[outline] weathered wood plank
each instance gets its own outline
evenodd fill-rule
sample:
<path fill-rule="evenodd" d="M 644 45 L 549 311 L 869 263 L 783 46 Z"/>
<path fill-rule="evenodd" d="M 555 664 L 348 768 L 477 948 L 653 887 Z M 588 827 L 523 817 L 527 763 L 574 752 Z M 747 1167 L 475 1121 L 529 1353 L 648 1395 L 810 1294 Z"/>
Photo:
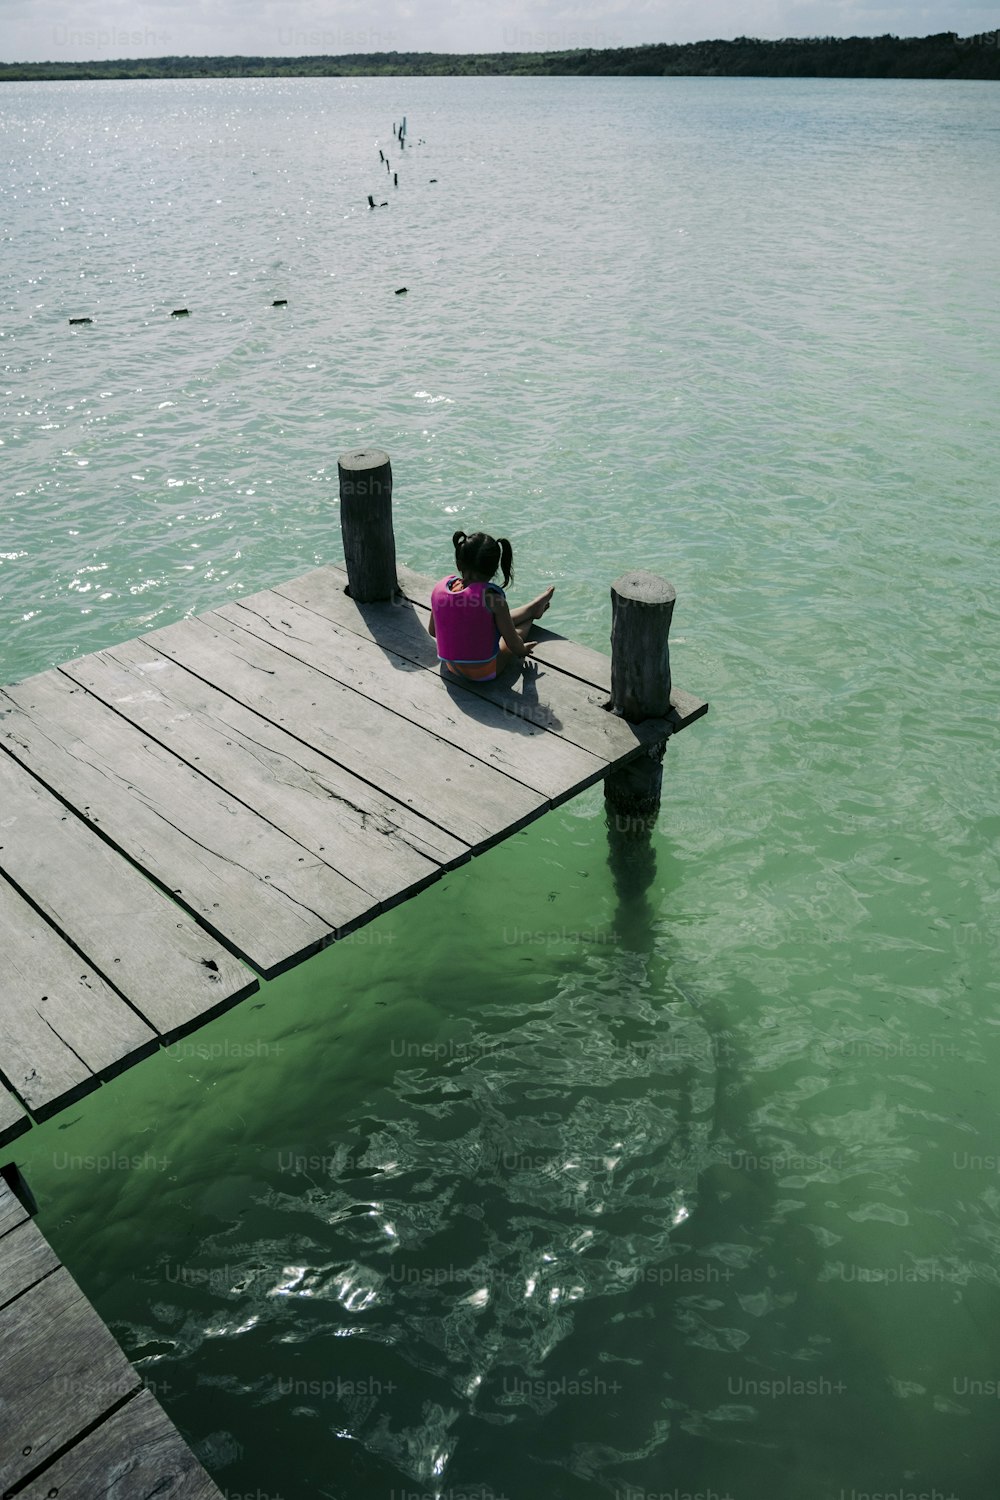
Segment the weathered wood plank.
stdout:
<path fill-rule="evenodd" d="M 3 1178 L 0 1178 L 0 1236 L 4 1236 L 16 1226 L 26 1221 L 29 1216 L 27 1211 L 22 1203 Z"/>
<path fill-rule="evenodd" d="M 223 617 L 408 719 L 552 800 L 561 798 L 570 787 L 576 791 L 604 776 L 606 761 L 485 698 L 457 697 L 443 688 L 434 644 L 412 608 L 402 609 L 389 603 L 359 605 L 338 591 L 327 605 L 332 614 L 307 608 L 288 595 L 266 591 L 215 611 L 213 617 Z"/>
<path fill-rule="evenodd" d="M 146 642 L 339 764 L 460 839 L 472 849 L 485 848 L 540 814 L 550 805 L 543 797 L 404 719 L 215 614 L 174 624 L 145 637 Z"/>
<path fill-rule="evenodd" d="M 153 741 L 56 670 L 30 678 L 0 694 L 0 743 L 159 882 L 238 954 L 269 977 L 326 945 L 334 934 L 347 931 L 378 908 L 370 896 Z"/>
<path fill-rule="evenodd" d="M 19 1492 L 18 1500 L 50 1500 L 55 1493 L 67 1500 L 93 1500 L 105 1496 L 120 1500 L 146 1500 L 155 1495 L 168 1500 L 223 1500 L 223 1494 L 187 1446 L 149 1390 L 141 1390 Z"/>
<path fill-rule="evenodd" d="M 19 1136 L 30 1127 L 30 1120 L 12 1094 L 0 1082 L 0 1148 Z"/>
<path fill-rule="evenodd" d="M 369 785 L 142 642 L 136 640 L 71 662 L 60 669 L 149 735 L 243 801 L 382 903 L 394 903 L 437 878 L 442 870 L 469 857 L 466 846 L 409 810 L 374 791 Z"/>
<path fill-rule="evenodd" d="M 175 1036 L 258 989 L 258 979 L 186 915 L 11 757 L 0 752 L 0 869 L 129 1001 L 163 1037 Z"/>
<path fill-rule="evenodd" d="M 0 1366 L 0 1493 L 16 1486 L 81 1431 L 141 1384 L 139 1377 L 65 1268 L 60 1267 L 0 1310 L 0 1344 L 5 1354 Z"/>
<path fill-rule="evenodd" d="M 0 1309 L 56 1269 L 60 1263 L 55 1253 L 32 1221 L 25 1220 L 0 1240 Z"/>
<path fill-rule="evenodd" d="M 611 658 L 536 624 L 531 636 L 539 643 L 534 654 L 538 660 L 593 686 L 607 699 L 610 695 Z M 678 732 L 708 712 L 708 703 L 674 685 L 670 697 L 672 712 L 670 721 L 672 733 Z M 397 565 L 398 580 L 405 598 L 429 613 L 431 592 L 435 581 L 402 565 Z M 295 583 L 323 586 L 322 575 L 336 571 L 338 577 L 343 575 L 343 569 L 327 567 L 313 570 Z M 277 591 L 284 591 L 286 585 L 280 585 Z"/>
<path fill-rule="evenodd" d="M 662 739 L 671 730 L 664 720 L 649 720 L 642 724 L 630 724 L 604 710 L 605 694 L 561 671 L 550 669 L 540 660 L 522 672 L 506 671 L 497 681 L 478 683 L 445 679 L 449 703 L 468 714 L 468 695 L 491 702 L 499 710 L 499 726 L 507 725 L 506 737 L 519 721 L 545 729 L 554 737 L 601 759 L 605 769 L 636 754 L 643 745 Z M 281 586 L 280 597 L 299 603 L 375 643 L 360 658 L 360 670 L 375 670 L 368 664 L 389 646 L 406 659 L 430 670 L 432 680 L 422 682 L 424 692 L 440 703 L 441 672 L 434 643 L 417 611 L 390 604 L 357 605 L 330 581 L 337 571 L 329 568 L 327 580 L 317 588 L 304 579 Z M 274 612 L 269 601 L 276 596 L 271 592 L 250 597 L 217 613 L 231 613 L 237 609 Z M 338 673 L 351 658 L 345 646 L 325 670 Z M 295 616 L 296 641 L 300 640 L 307 628 L 301 616 Z M 565 789 L 573 780 L 567 774 L 561 782 Z M 492 735 L 505 736 L 503 726 Z"/>
<path fill-rule="evenodd" d="M 144 1500 L 167 1491 L 178 1500 L 221 1500 L 221 1494 L 141 1380 L 6 1182 L 0 1177 L 0 1417 L 0 1489 L 6 1494 L 13 1485 L 24 1500 L 50 1500 L 56 1493 L 78 1500 L 113 1494 L 121 1500 Z M 76 1435 L 96 1422 L 85 1438 Z"/>
<path fill-rule="evenodd" d="M 345 594 L 346 573 L 339 565 L 329 564 L 312 570 L 300 578 L 274 586 L 273 592 L 297 601 L 372 640 L 381 640 L 381 632 L 385 631 L 388 644 L 402 655 L 412 648 L 422 664 L 437 672 L 439 667 L 435 644 L 426 629 L 430 614 L 430 597 L 434 581 L 403 567 L 401 583 L 405 588 L 391 615 L 385 606 L 358 605 Z M 531 636 L 545 649 L 535 653 L 538 660 L 601 691 L 601 666 L 609 680 L 610 662 L 601 656 L 536 625 Z M 252 595 L 240 600 L 240 604 L 252 606 L 255 599 L 262 596 Z M 576 671 L 567 669 L 567 662 L 578 667 Z"/>
<path fill-rule="evenodd" d="M 3 1006 L 0 1015 L 0 1053 L 6 1079 L 32 1112 L 40 1119 L 157 1048 L 156 1034 L 55 932 L 4 878 L 0 878 L 0 945 L 4 969 Z"/>

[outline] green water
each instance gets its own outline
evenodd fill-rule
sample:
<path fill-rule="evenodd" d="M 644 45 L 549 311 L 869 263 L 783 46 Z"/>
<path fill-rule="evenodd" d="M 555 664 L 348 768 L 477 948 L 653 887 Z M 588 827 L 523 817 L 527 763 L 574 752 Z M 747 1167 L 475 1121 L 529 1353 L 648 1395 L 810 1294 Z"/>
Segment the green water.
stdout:
<path fill-rule="evenodd" d="M 610 852 L 600 792 L 586 794 L 13 1144 L 41 1205 L 40 1224 L 223 1490 L 274 1497 L 510 1496 L 860 1500 L 867 1493 L 993 1496 L 996 1440 L 1000 1132 L 997 1105 L 995 526 L 1000 95 L 989 85 L 737 80 L 326 81 L 9 87 L 5 92 L 4 325 L 3 678 L 22 676 L 337 557 L 335 453 L 364 440 L 392 454 L 398 551 L 415 568 L 441 574 L 456 525 L 505 531 L 515 543 L 515 597 L 556 582 L 555 625 L 606 650 L 609 582 L 627 565 L 653 566 L 675 583 L 674 676 L 713 708 L 668 747 L 663 810 L 649 855 Z M 374 157 L 405 110 L 415 146 L 388 210 L 368 216 Z"/>

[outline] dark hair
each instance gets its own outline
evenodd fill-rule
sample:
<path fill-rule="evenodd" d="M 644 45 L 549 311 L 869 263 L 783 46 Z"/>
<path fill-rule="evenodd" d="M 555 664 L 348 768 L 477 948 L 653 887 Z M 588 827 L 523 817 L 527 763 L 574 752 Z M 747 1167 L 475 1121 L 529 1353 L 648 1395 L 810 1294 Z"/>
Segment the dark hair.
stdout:
<path fill-rule="evenodd" d="M 456 531 L 452 538 L 456 559 L 456 565 L 462 574 L 477 574 L 489 580 L 502 567 L 504 589 L 508 587 L 513 577 L 511 544 L 507 538 L 495 539 L 484 533 L 478 532 L 468 536 L 462 531 Z"/>

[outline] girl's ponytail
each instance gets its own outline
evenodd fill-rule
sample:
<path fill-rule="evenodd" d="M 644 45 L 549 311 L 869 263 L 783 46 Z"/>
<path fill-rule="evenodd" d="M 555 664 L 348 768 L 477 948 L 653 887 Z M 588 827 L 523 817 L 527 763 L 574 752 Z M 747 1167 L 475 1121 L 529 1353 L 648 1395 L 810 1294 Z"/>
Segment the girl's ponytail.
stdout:
<path fill-rule="evenodd" d="M 503 575 L 503 588 L 508 588 L 513 578 L 512 563 L 512 549 L 510 541 L 506 538 L 499 538 L 498 542 L 500 549 L 500 558 Z"/>

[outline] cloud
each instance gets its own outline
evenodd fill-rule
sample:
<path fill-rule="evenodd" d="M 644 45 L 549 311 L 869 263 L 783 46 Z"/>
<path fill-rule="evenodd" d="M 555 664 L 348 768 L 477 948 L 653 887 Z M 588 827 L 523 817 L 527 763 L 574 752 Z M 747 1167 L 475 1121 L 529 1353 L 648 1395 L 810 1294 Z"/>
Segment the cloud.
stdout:
<path fill-rule="evenodd" d="M 174 55 L 241 55 L 281 56 L 396 51 L 542 51 L 749 36 L 870 35 L 888 32 L 903 36 L 954 30 L 966 35 L 1000 27 L 1000 8 L 975 0 L 935 0 L 909 5 L 882 0 L 712 0 L 595 0 L 586 4 L 557 0 L 498 0 L 390 0 L 378 6 L 347 0 L 225 0 L 206 6 L 203 0 L 150 0 L 145 5 L 116 0 L 7 0 L 1 54 L 8 61 L 62 61 Z"/>

